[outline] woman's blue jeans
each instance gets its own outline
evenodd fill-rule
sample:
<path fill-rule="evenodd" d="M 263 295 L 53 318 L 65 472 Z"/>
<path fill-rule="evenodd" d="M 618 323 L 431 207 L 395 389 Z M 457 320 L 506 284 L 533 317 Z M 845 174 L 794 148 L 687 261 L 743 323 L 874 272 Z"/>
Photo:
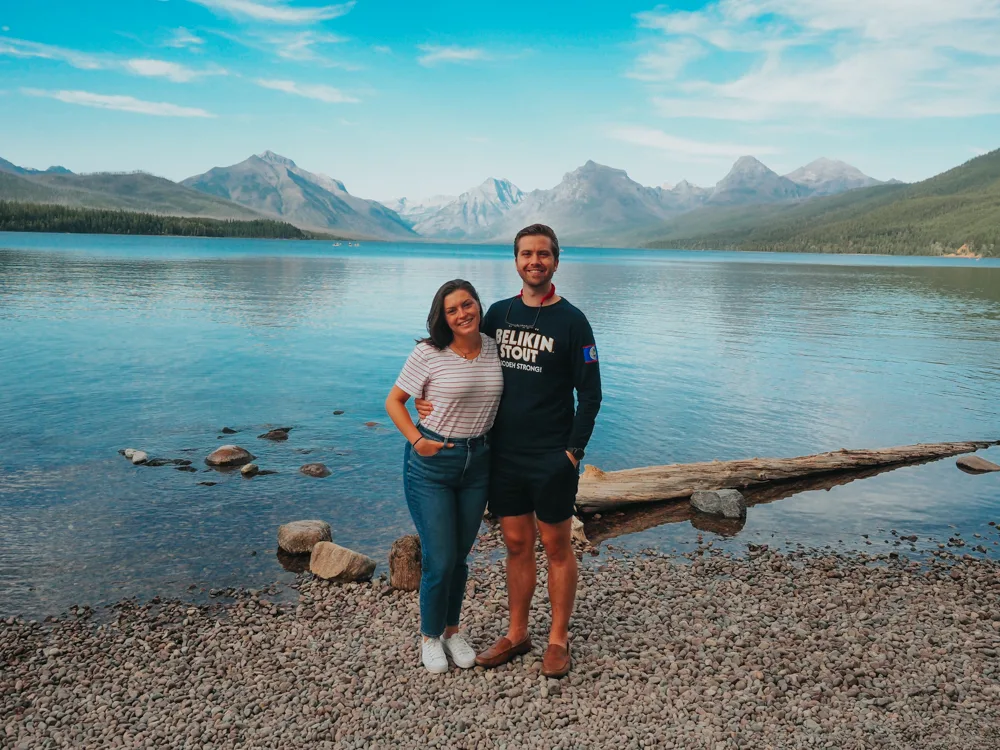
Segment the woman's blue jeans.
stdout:
<path fill-rule="evenodd" d="M 422 435 L 431 440 L 454 443 L 454 448 L 444 448 L 432 457 L 422 457 L 407 443 L 404 455 L 404 491 L 408 507 L 421 541 L 422 571 L 419 594 L 422 635 L 429 637 L 442 637 L 446 627 L 458 625 L 468 576 L 467 557 L 476 539 L 487 503 L 490 462 L 487 438 L 446 439 L 419 425 Z"/>

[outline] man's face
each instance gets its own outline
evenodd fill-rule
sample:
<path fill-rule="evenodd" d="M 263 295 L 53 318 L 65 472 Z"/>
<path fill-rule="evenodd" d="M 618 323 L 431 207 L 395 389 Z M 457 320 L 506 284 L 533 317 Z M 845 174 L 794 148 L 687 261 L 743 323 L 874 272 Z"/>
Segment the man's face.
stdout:
<path fill-rule="evenodd" d="M 515 259 L 518 273 L 525 285 L 536 288 L 546 286 L 551 280 L 558 266 L 558 261 L 553 254 L 550 239 L 542 235 L 531 235 L 520 238 L 518 245 L 518 251 Z"/>

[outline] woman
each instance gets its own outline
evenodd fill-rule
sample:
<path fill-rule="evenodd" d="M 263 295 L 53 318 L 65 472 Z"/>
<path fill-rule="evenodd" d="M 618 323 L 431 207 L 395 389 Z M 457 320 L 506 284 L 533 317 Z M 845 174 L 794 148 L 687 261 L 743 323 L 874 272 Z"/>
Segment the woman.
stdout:
<path fill-rule="evenodd" d="M 404 454 L 404 488 L 407 504 L 421 541 L 422 571 L 419 596 L 422 664 L 431 672 L 447 672 L 449 655 L 460 668 L 473 667 L 476 653 L 458 632 L 468 572 L 466 558 L 476 538 L 487 502 L 489 471 L 489 448 L 486 436 L 494 421 L 503 388 L 503 377 L 495 341 L 479 332 L 482 309 L 477 292 L 468 281 L 458 279 L 445 283 L 435 294 L 427 321 L 428 337 L 419 340 L 386 400 L 387 413 L 408 442 Z M 422 397 L 434 403 L 433 413 L 415 426 L 405 405 L 410 397 Z"/>

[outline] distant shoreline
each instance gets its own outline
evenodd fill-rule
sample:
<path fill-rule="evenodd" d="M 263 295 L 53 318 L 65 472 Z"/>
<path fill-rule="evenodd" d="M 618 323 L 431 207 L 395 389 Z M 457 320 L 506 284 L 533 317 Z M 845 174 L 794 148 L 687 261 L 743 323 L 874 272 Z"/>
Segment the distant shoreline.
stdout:
<path fill-rule="evenodd" d="M 0 200 L 0 232 L 19 232 L 140 236 L 161 236 L 209 238 L 278 239 L 356 241 L 339 235 L 303 230 L 286 222 L 265 218 L 245 220 L 164 215 L 115 209 L 96 209 Z"/>

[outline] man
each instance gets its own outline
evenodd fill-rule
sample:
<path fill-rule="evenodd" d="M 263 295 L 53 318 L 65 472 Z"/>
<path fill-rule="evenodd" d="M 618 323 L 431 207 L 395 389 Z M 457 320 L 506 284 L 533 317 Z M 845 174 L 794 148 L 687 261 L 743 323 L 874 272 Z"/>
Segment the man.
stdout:
<path fill-rule="evenodd" d="M 494 303 L 483 319 L 482 331 L 496 340 L 504 375 L 504 392 L 490 437 L 492 464 L 488 509 L 499 518 L 507 553 L 507 579 L 510 622 L 506 634 L 476 657 L 478 666 L 496 667 L 533 648 L 528 630 L 529 611 L 536 584 L 535 540 L 536 520 L 548 563 L 548 588 L 553 618 L 541 672 L 547 676 L 561 678 L 571 667 L 568 627 L 577 589 L 577 564 L 571 543 L 571 527 L 579 476 L 578 468 L 591 435 L 602 398 L 597 349 L 590 324 L 580 310 L 556 294 L 552 279 L 559 265 L 559 243 L 552 228 L 538 223 L 518 231 L 514 243 L 515 266 L 523 283 L 520 295 Z M 430 413 L 429 404 L 417 399 L 416 406 L 423 417 Z M 574 390 L 579 404 L 574 409 Z"/>

